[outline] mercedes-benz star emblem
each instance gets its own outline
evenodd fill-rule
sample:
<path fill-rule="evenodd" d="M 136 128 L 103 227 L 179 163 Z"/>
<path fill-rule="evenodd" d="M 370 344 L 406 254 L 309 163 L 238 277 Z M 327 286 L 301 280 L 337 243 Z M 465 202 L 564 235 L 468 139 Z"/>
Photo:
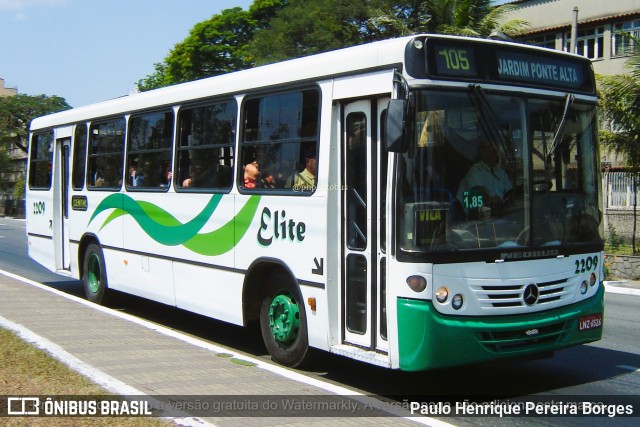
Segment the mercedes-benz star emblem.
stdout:
<path fill-rule="evenodd" d="M 523 298 L 524 301 L 527 306 L 531 306 L 535 304 L 538 300 L 539 296 L 539 290 L 536 284 L 531 284 L 526 287 L 524 291 Z"/>

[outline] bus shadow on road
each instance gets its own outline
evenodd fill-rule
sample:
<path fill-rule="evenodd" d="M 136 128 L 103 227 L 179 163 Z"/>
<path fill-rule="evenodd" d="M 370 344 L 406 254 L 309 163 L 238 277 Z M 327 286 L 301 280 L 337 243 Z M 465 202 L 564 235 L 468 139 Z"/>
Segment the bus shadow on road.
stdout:
<path fill-rule="evenodd" d="M 344 385 L 354 387 L 371 394 L 380 395 L 399 400 L 432 397 L 444 398 L 449 397 L 485 401 L 537 394 L 573 395 L 602 393 L 602 389 L 596 383 L 628 375 L 640 367 L 640 356 L 636 354 L 602 348 L 591 345 L 585 345 L 559 351 L 550 357 L 527 361 L 505 360 L 497 362 L 464 366 L 421 372 L 410 372 L 394 371 L 358 363 L 350 360 L 341 361 L 329 368 L 323 376 L 329 380 L 339 381 Z M 632 384 L 627 391 L 620 389 L 621 393 L 632 393 Z"/>
<path fill-rule="evenodd" d="M 80 298 L 85 298 L 85 294 L 82 282 L 74 279 L 70 279 L 72 280 L 48 281 L 42 282 L 42 284 L 50 287 L 57 290 Z"/>

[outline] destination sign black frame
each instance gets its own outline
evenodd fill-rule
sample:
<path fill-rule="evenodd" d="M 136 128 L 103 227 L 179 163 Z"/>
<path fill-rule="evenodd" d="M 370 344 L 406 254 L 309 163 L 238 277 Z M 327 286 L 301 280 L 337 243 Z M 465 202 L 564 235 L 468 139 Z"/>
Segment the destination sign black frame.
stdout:
<path fill-rule="evenodd" d="M 421 40 L 424 47 L 418 50 L 413 42 L 408 44 L 406 55 L 408 73 L 417 78 L 427 78 L 439 80 L 454 80 L 480 83 L 515 84 L 531 87 L 595 94 L 595 83 L 591 63 L 587 58 L 564 55 L 552 50 L 529 49 L 508 43 L 489 43 L 472 40 L 426 37 Z"/>

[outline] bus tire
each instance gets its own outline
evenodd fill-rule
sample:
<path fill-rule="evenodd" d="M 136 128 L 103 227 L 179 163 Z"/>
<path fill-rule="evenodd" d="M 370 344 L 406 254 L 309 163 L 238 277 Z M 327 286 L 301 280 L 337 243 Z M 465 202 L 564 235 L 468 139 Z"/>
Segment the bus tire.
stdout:
<path fill-rule="evenodd" d="M 299 367 L 304 363 L 309 352 L 307 328 L 305 310 L 299 290 L 289 275 L 281 269 L 272 273 L 269 278 L 261 301 L 260 316 L 260 324 L 263 340 L 272 360 L 282 365 L 290 367 Z"/>
<path fill-rule="evenodd" d="M 107 273 L 103 253 L 99 245 L 95 243 L 91 243 L 86 247 L 83 263 L 83 275 L 82 279 L 86 296 L 88 300 L 97 304 L 105 304 L 109 301 L 111 294 L 108 288 Z"/>

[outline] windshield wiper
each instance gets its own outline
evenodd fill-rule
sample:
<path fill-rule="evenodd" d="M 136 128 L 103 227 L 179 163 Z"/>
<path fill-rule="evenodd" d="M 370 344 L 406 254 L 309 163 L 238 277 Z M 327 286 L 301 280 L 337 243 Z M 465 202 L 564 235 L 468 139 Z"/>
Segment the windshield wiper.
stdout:
<path fill-rule="evenodd" d="M 501 130 L 500 122 L 496 113 L 489 103 L 480 85 L 476 84 L 469 85 L 472 96 L 472 102 L 477 109 L 480 123 L 483 131 L 492 145 L 498 143 L 500 147 L 495 147 L 507 158 L 509 158 L 507 149 L 508 143 L 504 135 Z"/>
<path fill-rule="evenodd" d="M 549 154 L 553 154 L 557 145 L 560 140 L 567 122 L 567 118 L 569 110 L 575 99 L 574 95 L 567 93 L 565 99 L 564 111 L 557 129 L 552 142 L 551 146 L 549 150 Z"/>

